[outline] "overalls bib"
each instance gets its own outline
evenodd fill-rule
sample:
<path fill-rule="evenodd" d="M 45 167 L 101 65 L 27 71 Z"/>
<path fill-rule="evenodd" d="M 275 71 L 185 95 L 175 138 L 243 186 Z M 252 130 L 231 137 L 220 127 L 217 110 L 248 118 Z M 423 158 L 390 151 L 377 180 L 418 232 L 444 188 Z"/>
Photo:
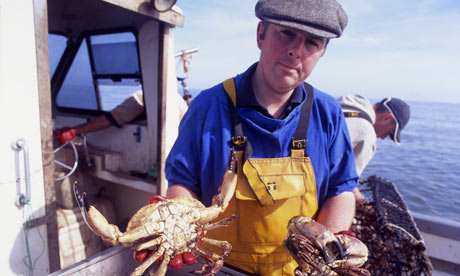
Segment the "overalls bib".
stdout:
<path fill-rule="evenodd" d="M 229 241 L 233 248 L 230 256 L 225 259 L 226 264 L 243 270 L 248 273 L 260 275 L 294 275 L 294 269 L 298 266 L 282 245 L 284 239 L 287 233 L 287 224 L 291 217 L 298 215 L 315 217 L 318 209 L 317 200 L 317 192 L 314 173 L 311 162 L 306 151 L 306 137 L 311 110 L 313 94 L 313 88 L 306 84 L 307 92 L 307 100 L 302 106 L 299 122 L 292 141 L 290 157 L 254 159 L 250 157 L 252 150 L 251 145 L 243 134 L 241 124 L 236 111 L 236 91 L 233 79 L 229 79 L 223 83 L 225 89 L 233 104 L 230 108 L 232 113 L 233 130 L 232 145 L 237 161 L 237 184 L 236 191 L 226 210 L 218 219 L 224 218 L 237 213 L 238 219 L 227 227 L 210 230 L 206 236 L 210 238 Z M 220 251 L 215 248 L 209 248 L 216 252 Z"/>

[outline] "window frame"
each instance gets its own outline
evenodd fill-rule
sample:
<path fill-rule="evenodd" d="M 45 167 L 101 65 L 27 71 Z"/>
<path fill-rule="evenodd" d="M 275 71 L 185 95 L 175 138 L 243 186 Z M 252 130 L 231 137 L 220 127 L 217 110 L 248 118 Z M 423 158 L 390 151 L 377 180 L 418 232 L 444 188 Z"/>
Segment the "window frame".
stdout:
<path fill-rule="evenodd" d="M 143 89 L 142 78 L 142 72 L 139 49 L 138 31 L 134 28 L 119 28 L 115 29 L 107 29 L 88 32 L 84 32 L 75 38 L 67 34 L 55 32 L 50 32 L 51 34 L 67 36 L 67 44 L 63 53 L 60 58 L 53 75 L 51 79 L 51 90 L 53 105 L 53 111 L 59 113 L 59 115 L 72 115 L 97 116 L 105 114 L 107 111 L 102 110 L 102 104 L 98 84 L 98 80 L 105 79 L 110 79 L 114 80 L 119 79 L 138 79 L 142 89 Z M 96 74 L 95 69 L 95 63 L 91 45 L 91 37 L 98 35 L 106 35 L 131 32 L 134 36 L 137 54 L 139 69 L 137 74 Z M 85 39 L 87 48 L 93 86 L 97 104 L 97 110 L 89 109 L 59 106 L 56 100 L 66 78 L 82 44 Z M 146 123 L 146 118 L 145 113 L 134 120 L 138 123 Z"/>

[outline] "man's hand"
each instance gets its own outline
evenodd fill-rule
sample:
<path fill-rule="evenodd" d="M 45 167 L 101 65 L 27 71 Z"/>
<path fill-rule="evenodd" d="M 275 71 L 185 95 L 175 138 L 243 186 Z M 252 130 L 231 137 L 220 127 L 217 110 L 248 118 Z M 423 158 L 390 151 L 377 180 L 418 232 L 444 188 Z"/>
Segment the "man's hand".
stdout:
<path fill-rule="evenodd" d="M 58 129 L 56 129 L 53 133 L 53 135 L 56 139 L 61 145 L 75 138 L 76 134 L 77 134 L 75 128 L 65 127 L 64 128 Z"/>

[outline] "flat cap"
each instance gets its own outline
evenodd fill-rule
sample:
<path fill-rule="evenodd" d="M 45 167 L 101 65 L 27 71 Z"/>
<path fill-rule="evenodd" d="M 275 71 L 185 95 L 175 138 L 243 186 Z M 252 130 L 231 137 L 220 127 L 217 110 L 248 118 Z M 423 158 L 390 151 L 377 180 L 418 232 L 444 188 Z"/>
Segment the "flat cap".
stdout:
<path fill-rule="evenodd" d="M 335 38 L 340 37 L 347 24 L 348 18 L 346 13 L 340 4 L 334 0 L 259 0 L 255 7 L 256 16 L 263 21 L 291 28 L 310 33 L 317 36 L 327 38 Z"/>

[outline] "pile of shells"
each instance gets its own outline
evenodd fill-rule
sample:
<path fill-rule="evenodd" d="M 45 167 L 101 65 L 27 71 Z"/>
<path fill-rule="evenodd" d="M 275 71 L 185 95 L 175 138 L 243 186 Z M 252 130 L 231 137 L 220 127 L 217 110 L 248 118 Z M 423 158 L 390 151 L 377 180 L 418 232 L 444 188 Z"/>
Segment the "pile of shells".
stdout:
<path fill-rule="evenodd" d="M 403 275 L 432 275 L 432 269 L 431 264 L 425 252 L 424 242 L 421 240 L 417 240 L 410 234 L 398 225 L 388 223 L 381 226 L 378 226 L 376 213 L 372 202 L 367 201 L 363 201 L 357 205 L 356 214 L 351 229 L 361 241 L 365 243 L 369 250 L 368 260 L 363 266 L 373 275 Z"/>

